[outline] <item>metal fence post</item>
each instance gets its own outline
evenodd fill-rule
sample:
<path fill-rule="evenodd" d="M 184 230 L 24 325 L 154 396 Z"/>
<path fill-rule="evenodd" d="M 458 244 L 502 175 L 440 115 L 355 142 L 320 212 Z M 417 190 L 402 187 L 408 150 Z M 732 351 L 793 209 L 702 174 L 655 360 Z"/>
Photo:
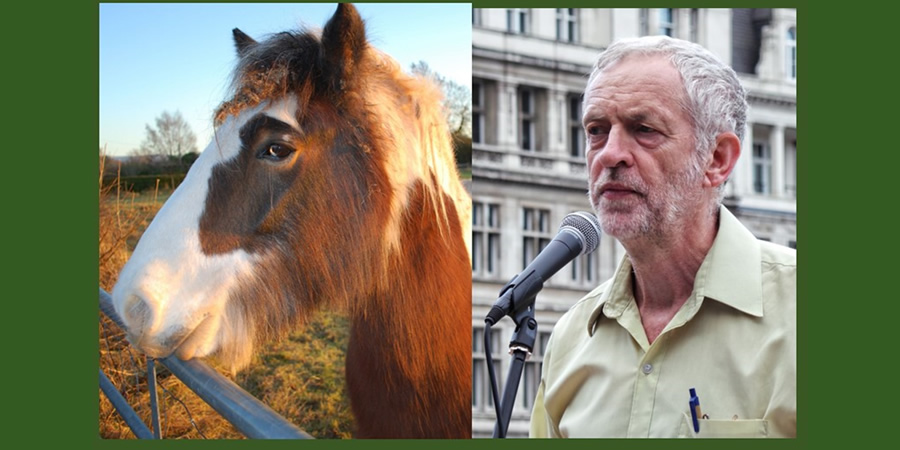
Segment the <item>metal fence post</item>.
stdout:
<path fill-rule="evenodd" d="M 154 437 L 161 440 L 162 436 L 160 425 L 160 417 L 158 401 L 158 396 L 156 384 L 156 370 L 155 363 L 153 358 L 148 357 L 146 358 L 148 382 L 148 390 L 151 408 L 151 417 L 153 428 Z"/>

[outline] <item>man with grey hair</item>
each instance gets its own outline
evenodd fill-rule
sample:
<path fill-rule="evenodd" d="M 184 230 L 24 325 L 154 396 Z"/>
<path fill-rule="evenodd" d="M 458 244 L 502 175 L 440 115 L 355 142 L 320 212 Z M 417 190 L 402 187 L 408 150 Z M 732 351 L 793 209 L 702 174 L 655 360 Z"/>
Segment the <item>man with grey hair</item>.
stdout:
<path fill-rule="evenodd" d="M 792 249 L 757 240 L 721 203 L 724 185 L 740 155 L 747 108 L 744 91 L 734 71 L 698 44 L 657 36 L 617 41 L 600 55 L 585 89 L 583 122 L 588 144 L 589 197 L 605 233 L 619 240 L 627 251 L 614 276 L 574 305 L 556 325 L 544 355 L 541 381 L 532 416 L 531 437 L 796 437 L 796 253 Z"/>

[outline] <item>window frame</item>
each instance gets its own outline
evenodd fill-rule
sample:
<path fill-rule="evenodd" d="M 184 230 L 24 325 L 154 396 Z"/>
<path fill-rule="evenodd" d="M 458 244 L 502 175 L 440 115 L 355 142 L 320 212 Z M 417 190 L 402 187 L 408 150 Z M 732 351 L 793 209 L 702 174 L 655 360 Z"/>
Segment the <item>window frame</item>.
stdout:
<path fill-rule="evenodd" d="M 797 75 L 797 41 L 796 26 L 792 26 L 787 29 L 785 38 L 786 42 L 786 75 L 788 80 L 792 81 L 796 81 Z"/>
<path fill-rule="evenodd" d="M 584 158 L 586 149 L 586 138 L 582 120 L 582 94 L 569 93 L 566 97 L 566 114 L 567 144 L 569 156 L 575 158 Z"/>
<path fill-rule="evenodd" d="M 484 95 L 485 93 L 484 82 L 479 79 L 473 79 L 472 94 L 473 94 L 472 107 L 472 143 L 485 143 L 485 101 Z"/>
<path fill-rule="evenodd" d="M 502 258 L 501 206 L 500 202 L 480 199 L 472 199 L 472 278 L 479 278 L 494 279 L 500 277 Z"/>
<path fill-rule="evenodd" d="M 578 23 L 579 9 L 575 8 L 556 8 L 556 40 L 559 41 L 569 43 L 575 43 L 579 42 L 578 35 Z"/>
<path fill-rule="evenodd" d="M 542 206 L 522 205 L 519 212 L 521 220 L 520 227 L 522 242 L 522 269 L 526 268 L 540 253 L 549 243 L 553 238 L 551 227 L 551 216 L 552 212 L 550 208 Z"/>
<path fill-rule="evenodd" d="M 531 10 L 528 8 L 506 8 L 507 16 L 507 26 L 506 28 L 508 33 L 515 34 L 527 35 L 531 33 Z"/>
<path fill-rule="evenodd" d="M 658 11 L 659 15 L 658 16 L 659 23 L 658 24 L 657 31 L 659 35 L 663 35 L 671 37 L 675 37 L 677 17 L 677 10 L 673 8 L 659 8 Z M 669 16 L 669 21 L 666 21 L 664 16 L 667 12 Z"/>
<path fill-rule="evenodd" d="M 536 111 L 537 95 L 537 89 L 524 86 L 519 86 L 516 93 L 517 103 L 516 107 L 518 124 L 518 146 L 521 151 L 537 152 L 537 129 L 538 119 Z"/>
<path fill-rule="evenodd" d="M 752 186 L 754 194 L 763 195 L 772 195 L 772 152 L 768 142 L 756 141 L 752 144 L 751 162 L 752 168 Z"/>
<path fill-rule="evenodd" d="M 495 411 L 491 389 L 490 378 L 487 371 L 486 355 L 484 351 L 484 324 L 473 324 L 472 335 L 472 360 L 473 364 L 472 377 L 472 396 L 471 401 L 473 413 L 488 413 L 493 415 Z M 498 375 L 504 372 L 502 355 L 506 352 L 499 352 L 502 345 L 503 327 L 493 327 L 491 335 L 491 353 L 498 385 L 498 391 L 502 393 L 504 378 Z"/>

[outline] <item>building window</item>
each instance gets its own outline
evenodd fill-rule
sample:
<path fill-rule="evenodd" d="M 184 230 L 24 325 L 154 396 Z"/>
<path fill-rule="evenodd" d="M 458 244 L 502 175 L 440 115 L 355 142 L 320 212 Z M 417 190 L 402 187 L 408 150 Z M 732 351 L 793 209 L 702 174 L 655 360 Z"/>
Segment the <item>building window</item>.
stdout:
<path fill-rule="evenodd" d="M 531 411 L 540 384 L 542 365 L 542 358 L 549 340 L 550 335 L 550 331 L 539 331 L 535 343 L 531 357 L 524 362 L 521 391 L 518 396 L 518 406 L 527 411 Z"/>
<path fill-rule="evenodd" d="M 690 41 L 697 43 L 699 42 L 699 9 L 694 8 L 690 10 L 690 35 L 689 37 Z"/>
<path fill-rule="evenodd" d="M 523 269 L 547 246 L 553 237 L 550 232 L 550 211 L 546 209 L 530 208 L 526 207 L 522 208 L 523 214 L 522 231 L 523 229 Z"/>
<path fill-rule="evenodd" d="M 795 249 L 796 249 L 797 245 L 797 244 L 796 240 L 789 240 L 788 243 L 788 247 Z"/>
<path fill-rule="evenodd" d="M 675 36 L 674 35 L 675 21 L 675 16 L 673 8 L 663 8 L 659 10 L 659 34 L 671 37 Z"/>
<path fill-rule="evenodd" d="M 517 93 L 519 106 L 519 143 L 522 150 L 534 151 L 536 149 L 535 136 L 536 117 L 535 114 L 535 91 L 527 88 L 519 88 Z"/>
<path fill-rule="evenodd" d="M 573 8 L 556 8 L 556 18 L 557 40 L 568 42 L 576 42 L 577 38 L 577 10 Z"/>
<path fill-rule="evenodd" d="M 474 411 L 495 412 L 490 383 L 486 365 L 486 356 L 484 350 L 484 330 L 483 325 L 474 325 L 472 335 L 472 352 L 473 356 L 472 377 L 472 407 Z M 507 352 L 500 352 L 500 328 L 494 328 L 491 336 L 490 351 L 496 374 L 500 374 L 501 361 L 499 357 Z M 502 393 L 503 377 L 497 375 L 498 391 Z"/>
<path fill-rule="evenodd" d="M 507 10 L 507 31 L 514 34 L 530 34 L 530 16 L 529 9 L 519 8 L 511 8 Z"/>
<path fill-rule="evenodd" d="M 649 9 L 645 8 L 641 8 L 639 11 L 640 27 L 640 35 L 645 36 L 649 35 Z"/>
<path fill-rule="evenodd" d="M 582 99 L 580 94 L 571 94 L 567 96 L 567 125 L 569 137 L 568 143 L 570 156 L 580 158 L 584 157 L 585 139 L 585 135 L 582 124 Z"/>
<path fill-rule="evenodd" d="M 500 257 L 500 204 L 477 201 L 473 201 L 472 256 L 472 268 L 473 276 L 491 277 L 499 275 Z"/>
<path fill-rule="evenodd" d="M 482 24 L 482 13 L 481 9 L 473 8 L 472 9 L 472 24 L 475 26 L 481 26 Z"/>
<path fill-rule="evenodd" d="M 473 143 L 484 143 L 484 138 L 483 134 L 484 130 L 484 86 L 480 80 L 474 80 L 472 90 L 472 139 Z"/>
<path fill-rule="evenodd" d="M 753 172 L 753 189 L 756 194 L 769 194 L 771 191 L 771 154 L 769 146 L 764 143 L 753 143 L 753 156 L 752 160 Z"/>
<path fill-rule="evenodd" d="M 796 80 L 797 74 L 797 52 L 796 27 L 790 27 L 787 32 L 786 41 L 787 48 L 786 49 L 786 55 L 787 59 L 786 63 L 788 79 L 791 80 Z"/>

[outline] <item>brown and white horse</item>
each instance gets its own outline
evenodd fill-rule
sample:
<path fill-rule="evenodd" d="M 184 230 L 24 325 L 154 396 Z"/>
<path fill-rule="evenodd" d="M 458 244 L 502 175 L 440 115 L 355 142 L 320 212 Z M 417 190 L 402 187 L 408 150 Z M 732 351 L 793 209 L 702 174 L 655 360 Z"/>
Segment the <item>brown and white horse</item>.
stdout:
<path fill-rule="evenodd" d="M 114 308 L 126 323 L 130 341 L 152 357 L 174 354 L 183 359 L 213 355 L 234 371 L 249 363 L 255 345 L 288 333 L 316 307 L 347 308 L 352 326 L 346 358 L 347 386 L 359 437 L 462 438 L 471 435 L 471 275 L 469 250 L 471 202 L 458 178 L 447 129 L 440 107 L 440 92 L 432 82 L 403 73 L 395 61 L 368 44 L 362 20 L 353 6 L 341 4 L 320 34 L 306 31 L 280 33 L 258 43 L 235 28 L 234 36 L 239 56 L 231 97 L 216 111 L 216 135 L 144 234 L 113 291 Z"/>

